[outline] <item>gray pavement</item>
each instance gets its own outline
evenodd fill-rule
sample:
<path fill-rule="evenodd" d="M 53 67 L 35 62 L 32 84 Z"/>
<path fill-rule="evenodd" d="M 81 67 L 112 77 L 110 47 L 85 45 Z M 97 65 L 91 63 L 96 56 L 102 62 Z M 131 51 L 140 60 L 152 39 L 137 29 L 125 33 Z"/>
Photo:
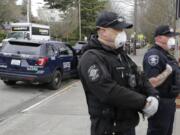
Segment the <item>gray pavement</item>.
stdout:
<path fill-rule="evenodd" d="M 90 135 L 90 124 L 84 93 L 80 82 L 78 81 L 65 91 L 61 93 L 58 92 L 55 96 L 53 96 L 47 100 L 46 100 L 39 105 L 33 108 L 22 113 L 20 113 L 16 115 L 1 123 L 0 124 L 0 135 Z"/>
<path fill-rule="evenodd" d="M 32 85 L 33 84 L 19 82 L 15 85 L 11 86 L 8 86 L 3 83 L 4 82 L 0 80 L 0 122 L 7 119 L 8 117 L 13 115 L 21 111 L 22 109 L 26 108 L 31 105 L 36 103 L 36 102 L 40 101 L 45 98 L 53 94 L 56 91 L 50 91 L 46 86 L 34 84 Z M 69 79 L 69 80 L 63 82 L 61 88 L 58 90 L 60 90 L 73 82 L 73 79 Z"/>
<path fill-rule="evenodd" d="M 133 60 L 136 64 L 142 68 L 142 65 L 143 57 L 147 50 L 147 47 L 145 47 L 141 49 L 136 49 L 137 54 L 135 55 L 131 54 L 129 55 Z"/>
<path fill-rule="evenodd" d="M 0 123 L 0 135 L 90 135 L 90 123 L 89 116 L 87 110 L 87 106 L 85 97 L 83 89 L 79 80 L 70 86 L 54 94 L 40 102 L 21 112 Z M 141 120 L 140 124 L 137 126 L 136 131 L 137 135 L 145 135 L 147 127 L 147 120 Z M 175 126 L 174 135 L 179 135 L 180 129 L 179 130 L 180 118 L 180 110 L 177 110 L 175 122 Z M 140 66 L 142 59 L 143 49 L 137 51 L 137 56 L 132 56 L 135 62 L 139 62 Z"/>

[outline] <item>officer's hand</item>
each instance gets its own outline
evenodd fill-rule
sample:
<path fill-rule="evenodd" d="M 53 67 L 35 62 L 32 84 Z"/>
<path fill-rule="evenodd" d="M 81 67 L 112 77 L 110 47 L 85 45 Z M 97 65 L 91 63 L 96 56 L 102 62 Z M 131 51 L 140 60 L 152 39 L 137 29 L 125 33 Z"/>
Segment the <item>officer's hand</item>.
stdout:
<path fill-rule="evenodd" d="M 166 65 L 166 70 L 168 73 L 172 73 L 173 70 L 171 65 L 167 64 Z"/>
<path fill-rule="evenodd" d="M 151 96 L 147 98 L 146 101 L 147 101 L 145 106 L 143 110 L 145 116 L 148 117 L 152 116 L 157 112 L 159 104 L 159 102 L 157 98 Z"/>
<path fill-rule="evenodd" d="M 159 82 L 158 78 L 154 77 L 151 77 L 149 80 L 149 81 L 153 87 L 156 87 L 157 86 Z"/>

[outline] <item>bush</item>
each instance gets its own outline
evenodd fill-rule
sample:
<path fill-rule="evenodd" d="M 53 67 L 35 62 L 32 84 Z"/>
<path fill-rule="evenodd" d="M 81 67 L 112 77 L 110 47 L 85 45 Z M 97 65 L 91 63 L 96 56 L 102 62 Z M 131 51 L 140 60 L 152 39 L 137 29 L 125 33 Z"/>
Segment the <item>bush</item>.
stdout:
<path fill-rule="evenodd" d="M 0 42 L 2 42 L 3 38 L 4 40 L 6 36 L 5 32 L 1 31 L 0 32 Z"/>

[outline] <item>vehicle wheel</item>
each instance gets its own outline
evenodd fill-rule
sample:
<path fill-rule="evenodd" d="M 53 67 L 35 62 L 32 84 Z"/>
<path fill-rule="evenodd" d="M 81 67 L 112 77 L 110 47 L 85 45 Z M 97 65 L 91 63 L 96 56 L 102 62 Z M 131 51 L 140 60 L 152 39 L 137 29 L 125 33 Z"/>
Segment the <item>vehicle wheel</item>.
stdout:
<path fill-rule="evenodd" d="M 4 80 L 4 83 L 7 85 L 15 85 L 16 83 L 16 81 L 8 80 Z"/>
<path fill-rule="evenodd" d="M 57 70 L 57 72 L 56 70 L 53 76 L 52 80 L 49 84 L 49 89 L 54 90 L 56 90 L 60 88 L 62 80 L 62 76 L 60 71 Z"/>

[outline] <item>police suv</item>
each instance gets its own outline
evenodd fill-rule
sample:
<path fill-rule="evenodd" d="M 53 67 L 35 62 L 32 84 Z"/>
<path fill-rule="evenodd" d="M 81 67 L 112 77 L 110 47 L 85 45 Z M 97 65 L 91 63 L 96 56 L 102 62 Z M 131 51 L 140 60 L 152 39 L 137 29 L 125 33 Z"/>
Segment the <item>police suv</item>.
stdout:
<path fill-rule="evenodd" d="M 61 84 L 62 79 L 66 77 L 72 76 L 76 76 L 77 74 L 77 63 L 78 63 L 76 55 L 74 50 L 71 46 L 66 43 L 57 41 L 38 41 L 18 40 L 10 40 L 4 45 L 0 51 L 0 77 L 4 82 L 5 84 L 10 85 L 14 85 L 18 81 L 37 82 L 42 84 L 48 84 L 49 88 L 53 90 L 55 90 L 59 88 Z"/>

